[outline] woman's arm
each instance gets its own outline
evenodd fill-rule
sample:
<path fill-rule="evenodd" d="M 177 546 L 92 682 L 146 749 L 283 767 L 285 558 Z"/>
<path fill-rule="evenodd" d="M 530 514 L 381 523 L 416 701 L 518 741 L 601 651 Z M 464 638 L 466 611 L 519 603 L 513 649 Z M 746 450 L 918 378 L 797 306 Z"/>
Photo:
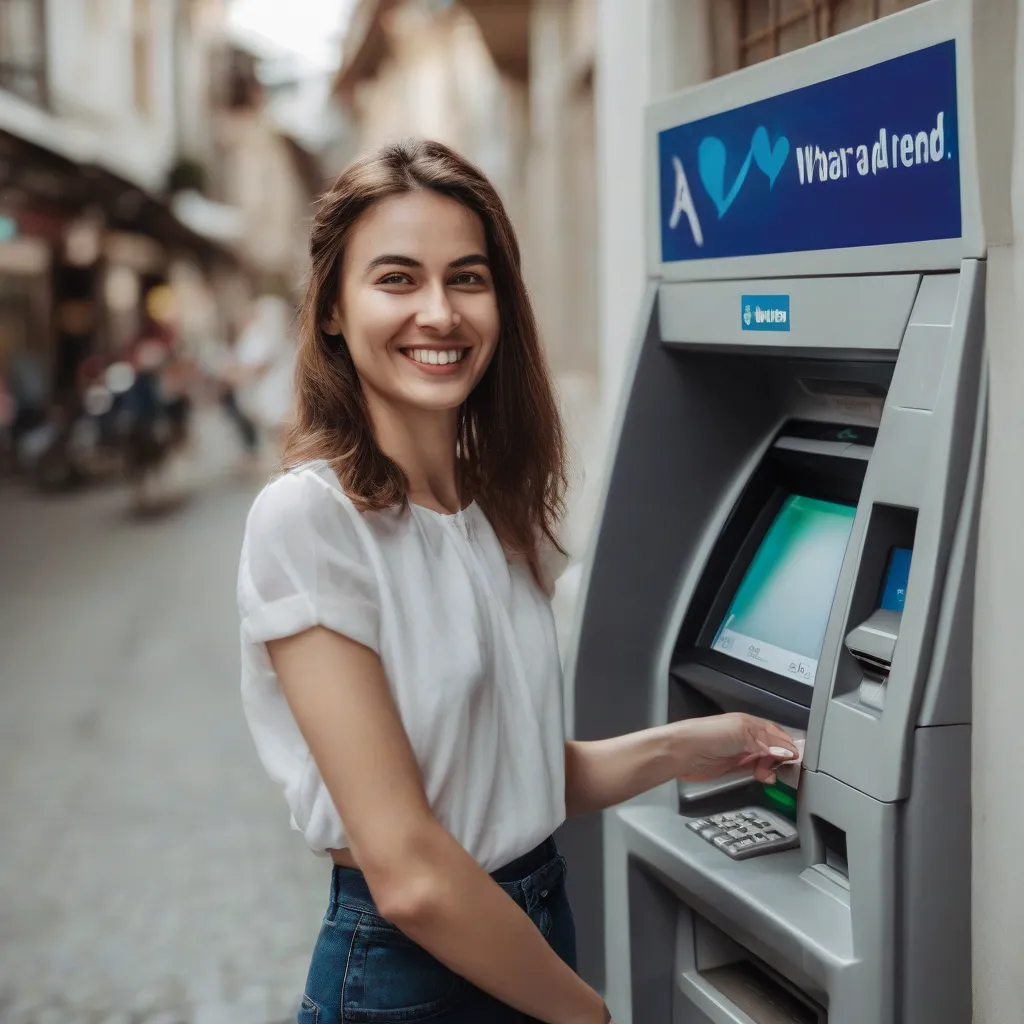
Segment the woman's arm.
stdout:
<path fill-rule="evenodd" d="M 774 782 L 774 768 L 781 762 L 797 756 L 795 743 L 783 730 L 771 723 L 743 714 L 727 714 L 686 720 L 606 740 L 585 742 L 571 741 L 566 742 L 566 807 L 568 816 L 580 815 L 614 806 L 674 779 L 694 781 L 711 779 L 752 765 L 755 776 L 762 781 Z"/>
<path fill-rule="evenodd" d="M 449 968 L 520 1012 L 551 1024 L 602 1024 L 606 1019 L 603 1000 L 558 957 L 528 917 L 433 817 L 424 793 L 414 754 L 393 702 L 379 658 L 366 647 L 319 626 L 294 637 L 269 642 L 268 649 L 284 693 L 345 826 L 351 853 L 363 872 L 380 913 Z"/>

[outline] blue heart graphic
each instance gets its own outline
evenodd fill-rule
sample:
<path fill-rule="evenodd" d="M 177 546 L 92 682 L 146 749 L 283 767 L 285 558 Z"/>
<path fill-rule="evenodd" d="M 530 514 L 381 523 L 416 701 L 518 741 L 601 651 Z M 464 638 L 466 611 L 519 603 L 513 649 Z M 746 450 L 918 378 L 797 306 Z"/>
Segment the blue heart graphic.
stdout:
<path fill-rule="evenodd" d="M 767 131 L 763 126 L 757 128 L 752 138 L 751 149 L 754 159 L 761 171 L 767 176 L 772 187 L 789 154 L 790 146 L 787 138 L 783 136 L 778 139 L 772 148 Z"/>
<path fill-rule="evenodd" d="M 719 219 L 723 216 L 735 199 L 749 171 L 752 157 L 752 151 L 748 153 L 728 194 L 725 194 L 725 172 L 727 153 L 724 143 L 716 137 L 706 137 L 701 142 L 698 149 L 698 169 L 701 180 L 718 213 Z"/>

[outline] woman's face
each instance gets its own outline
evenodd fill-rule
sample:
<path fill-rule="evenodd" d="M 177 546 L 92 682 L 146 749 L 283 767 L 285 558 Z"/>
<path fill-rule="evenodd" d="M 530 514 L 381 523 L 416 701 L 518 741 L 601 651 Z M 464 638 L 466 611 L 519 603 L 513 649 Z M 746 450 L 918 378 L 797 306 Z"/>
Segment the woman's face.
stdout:
<path fill-rule="evenodd" d="M 499 333 L 499 315 L 482 222 L 474 212 L 447 196 L 423 189 L 379 201 L 362 216 L 351 232 L 342 263 L 339 302 L 331 329 L 343 335 L 367 395 L 394 406 L 434 411 L 457 410 L 477 384 L 493 356 Z"/>

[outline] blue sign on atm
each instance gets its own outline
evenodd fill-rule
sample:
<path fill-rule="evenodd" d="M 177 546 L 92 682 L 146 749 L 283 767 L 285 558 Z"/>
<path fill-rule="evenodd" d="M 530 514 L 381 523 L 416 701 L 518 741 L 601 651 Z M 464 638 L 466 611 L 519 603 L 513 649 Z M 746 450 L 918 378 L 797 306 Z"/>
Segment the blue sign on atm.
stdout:
<path fill-rule="evenodd" d="M 793 252 L 956 238 L 961 236 L 961 221 L 955 41 L 948 41 L 834 78 L 662 131 L 659 140 L 662 258 L 664 262 Z"/>

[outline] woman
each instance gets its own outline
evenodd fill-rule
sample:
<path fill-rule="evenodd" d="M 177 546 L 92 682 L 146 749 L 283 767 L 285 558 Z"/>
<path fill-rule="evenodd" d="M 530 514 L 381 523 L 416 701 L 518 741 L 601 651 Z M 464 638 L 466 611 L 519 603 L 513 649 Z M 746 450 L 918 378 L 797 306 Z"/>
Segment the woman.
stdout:
<path fill-rule="evenodd" d="M 440 144 L 415 142 L 388 147 L 348 168 L 324 199 L 311 234 L 312 277 L 304 309 L 297 369 L 297 418 L 286 453 L 287 472 L 265 487 L 249 515 L 239 576 L 245 709 L 265 767 L 284 790 L 296 826 L 315 851 L 333 858 L 331 897 L 310 968 L 298 1022 L 376 1021 L 509 1022 L 533 1018 L 553 1024 L 599 1024 L 610 1019 L 600 996 L 575 974 L 573 923 L 564 888 L 565 866 L 550 837 L 566 816 L 616 804 L 676 777 L 709 778 L 749 765 L 761 779 L 773 778 L 774 755 L 789 756 L 793 742 L 776 726 L 738 714 L 685 722 L 598 743 L 564 742 L 559 659 L 549 600 L 562 555 L 554 536 L 564 485 L 562 431 L 520 267 L 516 237 L 495 191 L 480 173 Z"/>

